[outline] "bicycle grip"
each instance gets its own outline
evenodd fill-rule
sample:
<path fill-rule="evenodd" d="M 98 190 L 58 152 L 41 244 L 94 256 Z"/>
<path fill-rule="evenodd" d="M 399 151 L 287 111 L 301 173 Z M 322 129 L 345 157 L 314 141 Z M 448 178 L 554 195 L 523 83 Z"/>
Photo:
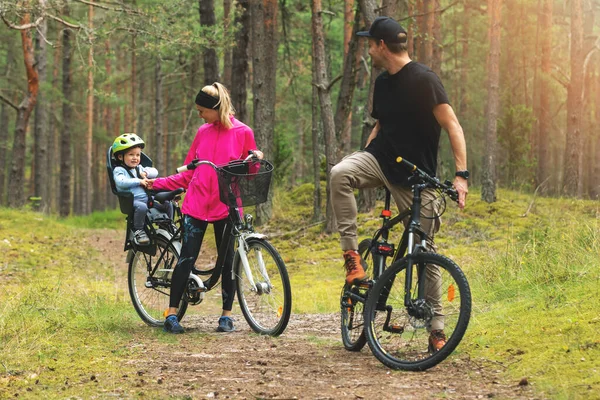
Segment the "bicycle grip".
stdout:
<path fill-rule="evenodd" d="M 192 162 L 186 165 L 178 167 L 176 170 L 178 173 L 190 170 L 194 170 L 197 166 L 198 159 L 193 159 Z"/>
<path fill-rule="evenodd" d="M 417 169 L 416 165 L 413 164 L 408 161 L 402 157 L 398 156 L 396 160 L 397 163 L 399 163 L 405 167 L 411 172 L 413 172 L 417 170 Z"/>

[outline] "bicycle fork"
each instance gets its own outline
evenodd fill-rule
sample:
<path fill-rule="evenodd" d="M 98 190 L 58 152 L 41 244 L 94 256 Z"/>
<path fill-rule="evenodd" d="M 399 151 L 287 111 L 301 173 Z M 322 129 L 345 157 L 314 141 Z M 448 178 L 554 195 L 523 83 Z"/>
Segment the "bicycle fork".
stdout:
<path fill-rule="evenodd" d="M 269 293 L 272 287 L 271 283 L 268 276 L 260 248 L 256 250 L 257 259 L 259 271 L 265 281 L 256 283 L 253 277 L 247 255 L 247 251 L 248 247 L 244 237 L 241 235 L 237 238 L 238 242 L 237 251 L 251 286 L 251 290 L 255 291 L 259 294 Z"/>

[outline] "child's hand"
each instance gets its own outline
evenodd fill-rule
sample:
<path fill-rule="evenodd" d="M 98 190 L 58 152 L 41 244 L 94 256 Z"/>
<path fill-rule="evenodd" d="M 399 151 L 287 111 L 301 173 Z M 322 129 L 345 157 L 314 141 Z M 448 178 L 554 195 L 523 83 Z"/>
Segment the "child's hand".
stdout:
<path fill-rule="evenodd" d="M 147 174 L 145 171 L 141 171 L 140 173 L 140 177 L 143 179 L 146 179 L 148 175 Z"/>
<path fill-rule="evenodd" d="M 149 188 L 149 184 L 151 188 L 151 184 L 147 178 L 144 178 L 140 180 L 140 186 L 144 187 L 145 188 Z"/>
<path fill-rule="evenodd" d="M 153 184 L 155 180 L 156 179 L 145 179 L 147 180 L 147 184 L 146 188 L 150 190 L 153 189 Z"/>

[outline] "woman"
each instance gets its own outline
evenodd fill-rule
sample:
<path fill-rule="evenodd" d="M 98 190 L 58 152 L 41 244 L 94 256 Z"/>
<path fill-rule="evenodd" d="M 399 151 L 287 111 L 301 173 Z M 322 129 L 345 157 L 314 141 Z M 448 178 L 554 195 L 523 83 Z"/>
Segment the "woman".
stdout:
<path fill-rule="evenodd" d="M 209 223 L 213 224 L 217 249 L 221 242 L 228 217 L 228 207 L 220 201 L 217 175 L 212 167 L 204 164 L 191 171 L 187 171 L 167 177 L 155 179 L 152 184 L 153 189 L 173 190 L 180 187 L 186 188 L 187 192 L 181 209 L 184 215 L 183 231 L 183 242 L 179 261 L 173 273 L 169 304 L 164 325 L 164 331 L 172 333 L 183 333 L 184 329 L 177 320 L 176 313 L 190 274 L 200 250 L 205 231 Z M 200 127 L 183 164 L 187 164 L 196 159 L 210 161 L 217 165 L 223 165 L 233 160 L 244 159 L 250 150 L 259 158 L 263 158 L 263 153 L 257 150 L 253 130 L 233 117 L 234 111 L 228 91 L 222 84 L 216 82 L 202 88 L 195 101 L 199 116 L 205 120 L 205 124 Z M 235 282 L 232 278 L 232 269 L 233 255 L 231 250 L 226 258 L 221 278 L 223 307 L 222 316 L 219 318 L 217 332 L 232 332 L 234 328 L 231 311 L 235 293 Z"/>

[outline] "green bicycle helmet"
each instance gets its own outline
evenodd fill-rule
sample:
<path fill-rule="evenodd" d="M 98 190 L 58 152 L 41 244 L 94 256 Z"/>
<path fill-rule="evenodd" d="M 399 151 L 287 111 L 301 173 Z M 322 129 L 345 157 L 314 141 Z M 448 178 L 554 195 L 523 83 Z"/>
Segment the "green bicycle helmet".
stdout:
<path fill-rule="evenodd" d="M 117 137 L 114 141 L 112 147 L 112 151 L 114 155 L 118 153 L 129 149 L 133 147 L 139 147 L 143 149 L 145 145 L 144 141 L 137 135 L 133 133 L 126 133 Z"/>

